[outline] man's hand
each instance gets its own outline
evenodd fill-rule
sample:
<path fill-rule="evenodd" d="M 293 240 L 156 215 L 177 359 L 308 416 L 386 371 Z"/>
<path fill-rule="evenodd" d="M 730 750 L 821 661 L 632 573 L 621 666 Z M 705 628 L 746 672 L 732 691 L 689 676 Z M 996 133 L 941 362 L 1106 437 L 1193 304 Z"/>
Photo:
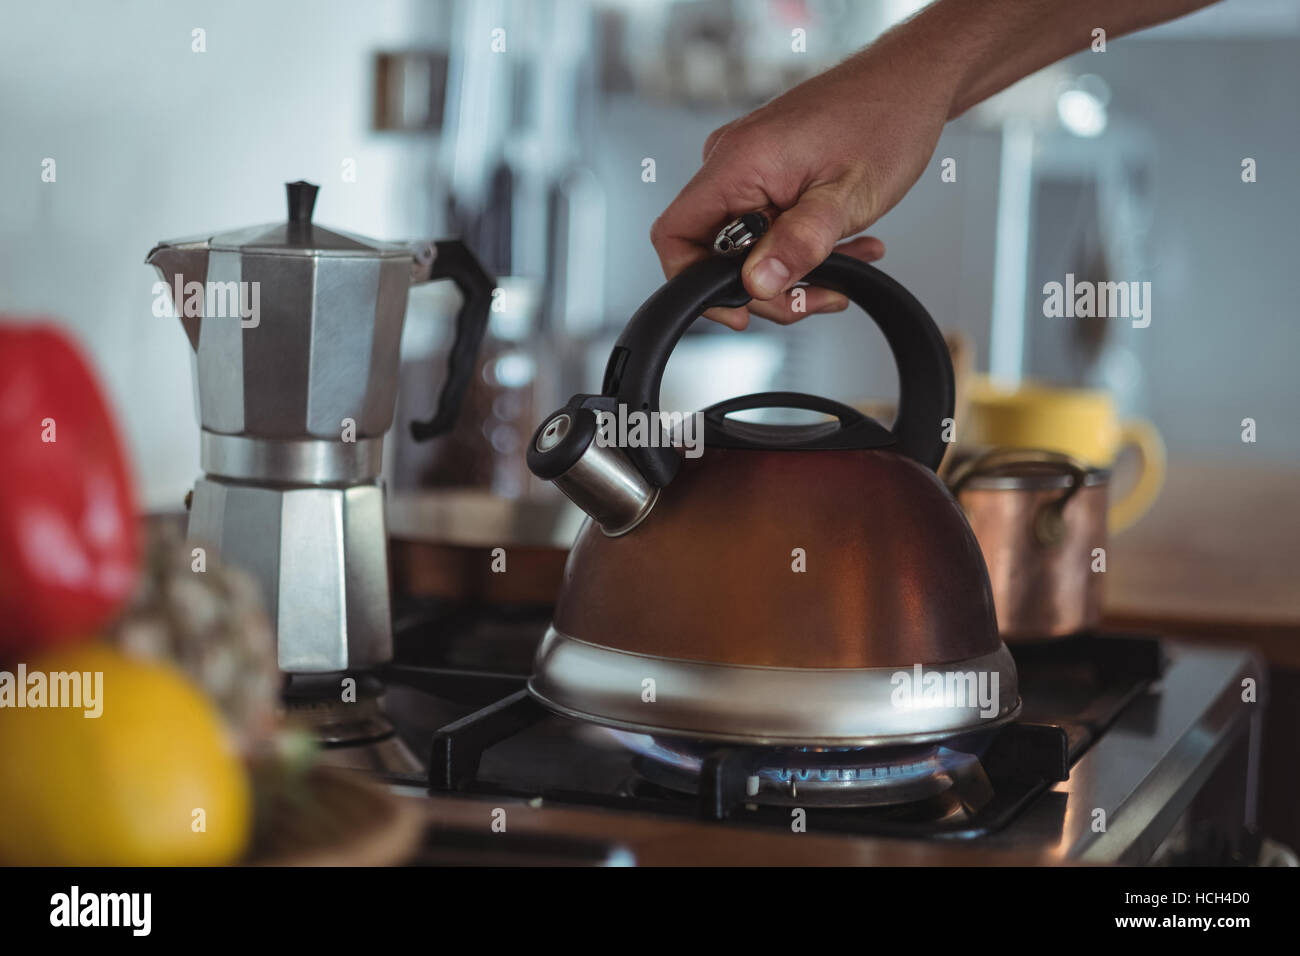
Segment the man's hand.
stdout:
<path fill-rule="evenodd" d="M 741 275 L 754 300 L 747 309 L 714 309 L 707 316 L 738 330 L 748 326 L 748 311 L 784 324 L 814 313 L 846 309 L 846 297 L 826 289 L 807 289 L 802 312 L 794 312 L 791 289 L 834 250 L 871 262 L 884 256 L 883 242 L 864 236 L 837 246 L 838 241 L 861 232 L 896 204 L 920 176 L 934 151 L 945 121 L 1016 80 L 1088 44 L 1095 26 L 1114 36 L 1205 6 L 1211 0 L 1097 0 L 1083 5 L 1056 0 L 940 0 L 853 57 L 709 135 L 701 169 L 653 225 L 650 237 L 668 278 L 709 253 L 717 229 L 746 212 L 764 211 L 773 225 L 748 254 Z"/>
<path fill-rule="evenodd" d="M 707 254 L 718 227 L 746 212 L 762 210 L 773 220 L 771 228 L 750 251 L 743 269 L 744 284 L 754 299 L 751 311 L 780 323 L 794 322 L 808 313 L 838 311 L 848 307 L 846 297 L 826 289 L 806 289 L 805 312 L 793 312 L 790 290 L 803 276 L 827 258 L 839 241 L 860 231 L 894 205 L 919 176 L 935 146 L 951 104 L 938 84 L 928 90 L 905 89 L 892 61 L 891 51 L 873 49 L 799 86 L 750 114 L 716 131 L 705 142 L 703 167 L 655 223 L 650 236 L 668 277 Z M 864 236 L 840 246 L 838 250 L 869 262 L 884 256 L 883 242 Z M 747 327 L 746 309 L 716 309 L 708 315 L 738 330 Z"/>

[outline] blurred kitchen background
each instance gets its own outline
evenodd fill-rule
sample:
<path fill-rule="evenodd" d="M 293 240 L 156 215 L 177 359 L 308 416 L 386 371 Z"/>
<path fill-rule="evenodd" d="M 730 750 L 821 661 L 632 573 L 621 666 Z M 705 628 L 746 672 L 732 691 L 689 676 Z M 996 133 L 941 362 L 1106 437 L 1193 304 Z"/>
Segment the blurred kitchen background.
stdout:
<path fill-rule="evenodd" d="M 152 314 L 154 273 L 142 261 L 156 240 L 283 218 L 283 182 L 303 178 L 322 184 L 317 222 L 387 239 L 463 235 L 508 290 L 494 323 L 474 434 L 457 440 L 513 457 L 538 417 L 571 392 L 595 386 L 611 338 L 663 277 L 646 235 L 653 220 L 697 168 L 708 132 L 849 53 L 924 4 L 919 0 L 381 0 L 371 3 L 87 2 L 5 4 L 0 22 L 0 308 L 47 313 L 75 327 L 106 375 L 129 431 L 146 505 L 173 509 L 194 480 L 198 456 L 188 345 L 177 320 Z M 930 166 L 907 198 L 872 229 L 889 247 L 883 267 L 915 293 L 945 330 L 963 334 L 980 369 L 1112 389 L 1123 412 L 1149 416 L 1163 433 L 1172 461 L 1237 460 L 1281 464 L 1300 460 L 1294 360 L 1300 349 L 1300 271 L 1293 264 L 1300 198 L 1292 170 L 1300 145 L 1300 7 L 1291 0 L 1229 0 L 1192 17 L 1066 60 L 948 126 Z M 878 332 L 851 312 L 781 330 L 761 322 L 740 335 L 703 323 L 670 365 L 664 404 L 681 409 L 763 387 L 818 390 L 848 401 L 891 401 L 897 380 Z M 1043 319 L 1041 284 L 1065 275 L 1152 282 L 1152 324 Z M 436 285 L 413 293 L 403 355 L 422 372 L 406 376 L 399 422 L 433 401 L 451 293 Z M 511 495 L 528 485 L 522 469 L 479 463 L 480 479 Z M 397 483 L 420 481 L 421 461 L 396 460 Z M 1241 443 L 1242 418 L 1258 421 L 1258 443 Z M 1259 182 L 1241 182 L 1242 158 L 1256 159 Z M 792 29 L 806 29 L 806 54 L 791 51 Z M 941 182 L 943 159 L 956 159 L 957 182 Z M 56 182 L 41 181 L 44 159 L 56 160 Z"/>

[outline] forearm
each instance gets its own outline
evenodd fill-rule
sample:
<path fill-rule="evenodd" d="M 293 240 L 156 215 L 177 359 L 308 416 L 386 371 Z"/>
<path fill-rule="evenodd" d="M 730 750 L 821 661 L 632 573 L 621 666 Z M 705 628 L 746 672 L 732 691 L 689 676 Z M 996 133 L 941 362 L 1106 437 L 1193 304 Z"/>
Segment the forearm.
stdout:
<path fill-rule="evenodd" d="M 884 56 L 922 64 L 936 94 L 947 99 L 950 119 L 1024 77 L 1068 55 L 1089 48 L 1094 28 L 1105 29 L 1107 40 L 1175 18 L 1210 4 L 1214 0 L 938 0 L 882 37 L 858 57 Z"/>
<path fill-rule="evenodd" d="M 1108 40 L 1206 6 L 1212 0 L 938 0 L 861 51 L 717 131 L 707 140 L 703 167 L 656 222 L 650 235 L 669 277 L 705 255 L 720 221 L 759 207 L 777 213 L 771 227 L 748 254 L 741 279 L 754 300 L 749 309 L 780 322 L 797 321 L 805 310 L 793 311 L 791 288 L 839 247 L 869 262 L 883 255 L 883 245 L 868 236 L 837 246 L 838 241 L 858 234 L 890 210 L 924 172 L 948 120 L 1027 75 L 1075 51 L 1089 48 L 1096 28 L 1104 29 Z M 823 297 L 811 311 L 845 308 L 847 301 L 830 290 L 819 290 Z M 745 310 L 734 310 L 718 319 L 741 329 L 748 320 Z"/>

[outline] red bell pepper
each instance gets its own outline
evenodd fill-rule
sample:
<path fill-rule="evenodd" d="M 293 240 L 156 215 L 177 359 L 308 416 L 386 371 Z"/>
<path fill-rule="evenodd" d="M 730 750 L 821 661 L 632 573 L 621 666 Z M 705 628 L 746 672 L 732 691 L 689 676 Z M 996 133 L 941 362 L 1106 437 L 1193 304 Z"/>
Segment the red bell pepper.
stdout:
<path fill-rule="evenodd" d="M 90 637 L 130 598 L 135 584 L 140 548 L 136 511 L 128 467 L 116 425 L 94 373 L 70 338 L 52 325 L 16 324 L 0 316 L 0 660 L 13 659 L 60 642 Z"/>

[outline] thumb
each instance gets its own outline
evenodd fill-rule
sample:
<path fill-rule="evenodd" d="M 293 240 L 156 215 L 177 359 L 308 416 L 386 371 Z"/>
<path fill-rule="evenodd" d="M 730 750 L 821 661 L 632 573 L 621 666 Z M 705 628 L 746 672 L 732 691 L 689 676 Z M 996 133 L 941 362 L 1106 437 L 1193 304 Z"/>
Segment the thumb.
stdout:
<path fill-rule="evenodd" d="M 756 299 L 768 300 L 786 291 L 829 256 L 838 240 L 846 234 L 845 205 L 841 196 L 828 186 L 816 186 L 804 192 L 795 205 L 775 218 L 770 229 L 755 246 L 747 258 L 742 271 L 743 282 L 748 292 Z"/>

